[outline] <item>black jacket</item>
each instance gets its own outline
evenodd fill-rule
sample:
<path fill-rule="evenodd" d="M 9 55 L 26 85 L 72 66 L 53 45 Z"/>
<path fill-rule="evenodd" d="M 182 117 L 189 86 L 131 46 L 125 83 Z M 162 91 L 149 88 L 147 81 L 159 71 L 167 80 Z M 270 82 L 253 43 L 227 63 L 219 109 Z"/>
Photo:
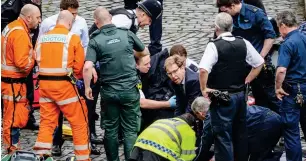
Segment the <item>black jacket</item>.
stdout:
<path fill-rule="evenodd" d="M 185 77 L 185 81 L 184 85 L 185 87 L 185 91 L 178 85 L 173 83 L 173 86 L 174 88 L 177 101 L 177 105 L 178 107 L 175 112 L 176 117 L 177 116 L 182 114 L 186 112 L 190 112 L 191 110 L 191 105 L 194 100 L 198 97 L 202 95 L 201 93 L 199 79 L 199 74 L 187 68 L 184 69 L 186 70 Z"/>

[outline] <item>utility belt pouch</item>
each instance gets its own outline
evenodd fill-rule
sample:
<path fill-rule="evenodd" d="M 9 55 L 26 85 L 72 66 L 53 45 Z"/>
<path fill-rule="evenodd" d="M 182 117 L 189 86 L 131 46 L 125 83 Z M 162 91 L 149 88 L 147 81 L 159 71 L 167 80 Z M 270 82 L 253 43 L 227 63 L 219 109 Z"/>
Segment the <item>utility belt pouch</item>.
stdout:
<path fill-rule="evenodd" d="M 297 87 L 298 85 L 298 91 L 296 97 L 294 98 L 297 104 L 301 107 L 305 106 L 304 105 L 304 100 L 303 95 L 300 88 L 300 84 L 298 82 Z"/>
<path fill-rule="evenodd" d="M 72 72 L 69 72 L 67 75 L 70 81 L 73 85 L 76 85 L 77 79 L 73 74 Z"/>

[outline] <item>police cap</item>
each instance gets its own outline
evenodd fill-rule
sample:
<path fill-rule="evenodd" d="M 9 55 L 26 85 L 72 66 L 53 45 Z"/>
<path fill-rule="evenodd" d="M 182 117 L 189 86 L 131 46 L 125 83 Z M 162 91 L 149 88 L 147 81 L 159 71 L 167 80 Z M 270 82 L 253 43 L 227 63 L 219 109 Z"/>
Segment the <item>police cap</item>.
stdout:
<path fill-rule="evenodd" d="M 146 0 L 142 2 L 140 2 L 138 3 L 138 7 L 142 9 L 150 18 L 151 16 L 152 21 L 156 20 L 157 19 L 161 16 L 162 12 L 162 6 L 160 2 L 156 0 Z"/>

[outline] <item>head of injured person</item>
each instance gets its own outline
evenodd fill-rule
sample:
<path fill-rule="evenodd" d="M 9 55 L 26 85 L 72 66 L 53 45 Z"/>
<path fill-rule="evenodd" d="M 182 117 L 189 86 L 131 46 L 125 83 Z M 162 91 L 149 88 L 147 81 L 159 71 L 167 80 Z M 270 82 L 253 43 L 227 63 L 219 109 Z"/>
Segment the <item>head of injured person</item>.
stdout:
<path fill-rule="evenodd" d="M 218 36 L 223 33 L 226 32 L 232 32 L 233 25 L 233 21 L 232 16 L 227 13 L 223 12 L 222 12 L 218 14 L 215 19 L 215 31 L 217 36 Z"/>
<path fill-rule="evenodd" d="M 63 11 L 60 11 L 57 21 L 58 26 L 59 25 L 62 25 L 66 27 L 69 31 L 72 27 L 73 21 L 74 21 L 74 17 L 72 13 L 70 11 L 66 10 L 61 10 Z"/>
<path fill-rule="evenodd" d="M 198 119 L 203 120 L 204 120 L 209 109 L 211 102 L 208 98 L 202 97 L 197 97 L 193 102 L 191 106 L 191 108 L 194 114 L 195 114 Z"/>

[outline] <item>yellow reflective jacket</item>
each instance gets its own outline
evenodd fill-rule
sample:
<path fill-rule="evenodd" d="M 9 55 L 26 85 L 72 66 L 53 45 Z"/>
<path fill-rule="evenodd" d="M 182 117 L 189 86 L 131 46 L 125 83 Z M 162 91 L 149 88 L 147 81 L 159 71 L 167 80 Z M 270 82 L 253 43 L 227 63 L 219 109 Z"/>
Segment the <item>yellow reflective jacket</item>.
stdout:
<path fill-rule="evenodd" d="M 171 161 L 178 161 L 176 160 L 185 161 L 190 161 L 194 159 L 196 155 L 195 152 L 195 146 L 196 138 L 195 133 L 191 127 L 187 123 L 181 119 L 177 118 L 172 118 L 170 119 L 165 119 L 157 120 L 140 134 L 136 141 L 135 146 L 152 152 L 170 160 Z"/>

